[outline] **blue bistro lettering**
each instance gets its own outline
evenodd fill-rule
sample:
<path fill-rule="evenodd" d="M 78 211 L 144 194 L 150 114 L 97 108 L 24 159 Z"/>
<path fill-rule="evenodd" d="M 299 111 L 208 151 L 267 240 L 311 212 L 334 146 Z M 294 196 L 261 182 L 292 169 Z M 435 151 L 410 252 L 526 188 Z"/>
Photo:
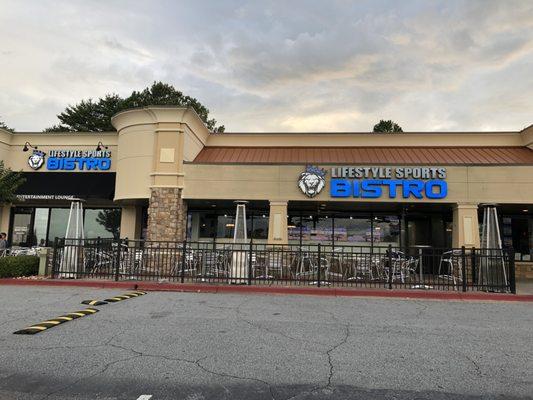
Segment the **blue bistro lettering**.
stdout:
<path fill-rule="evenodd" d="M 109 170 L 111 166 L 111 151 L 89 151 L 67 150 L 51 150 L 46 164 L 48 170 Z"/>
<path fill-rule="evenodd" d="M 379 198 L 383 196 L 387 196 L 392 199 L 400 197 L 406 199 L 410 198 L 421 199 L 442 199 L 446 197 L 448 191 L 445 168 L 413 167 L 400 167 L 396 168 L 382 167 L 338 167 L 331 170 L 332 178 L 330 182 L 330 196 L 336 198 Z"/>

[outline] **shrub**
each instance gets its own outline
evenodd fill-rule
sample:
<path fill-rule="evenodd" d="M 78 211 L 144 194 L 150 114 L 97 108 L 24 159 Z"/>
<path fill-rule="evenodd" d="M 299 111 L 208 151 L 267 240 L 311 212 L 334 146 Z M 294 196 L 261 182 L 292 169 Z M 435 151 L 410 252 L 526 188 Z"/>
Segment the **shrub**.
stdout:
<path fill-rule="evenodd" d="M 0 257 L 0 278 L 4 278 L 37 275 L 39 268 L 39 257 L 35 256 L 10 256 L 6 257 Z"/>

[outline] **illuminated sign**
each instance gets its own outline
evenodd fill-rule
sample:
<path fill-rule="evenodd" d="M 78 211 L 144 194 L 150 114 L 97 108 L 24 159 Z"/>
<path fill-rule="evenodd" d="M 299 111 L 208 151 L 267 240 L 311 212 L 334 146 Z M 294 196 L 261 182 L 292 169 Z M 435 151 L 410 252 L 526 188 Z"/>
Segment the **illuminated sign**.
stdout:
<path fill-rule="evenodd" d="M 448 191 L 445 168 L 423 167 L 336 167 L 331 169 L 330 192 L 331 197 L 340 198 L 379 198 L 386 196 L 391 199 L 400 198 L 407 199 L 411 198 L 422 199 L 441 199 L 446 197 Z"/>
<path fill-rule="evenodd" d="M 111 165 L 111 151 L 105 150 L 50 150 L 46 162 L 46 169 L 50 171 L 56 171 L 60 170 L 69 171 L 77 170 L 98 171 L 106 171 L 110 169 Z M 29 165 L 32 169 L 39 170 L 45 163 L 46 153 L 42 151 L 33 151 L 28 160 Z"/>
<path fill-rule="evenodd" d="M 392 199 L 400 198 L 407 199 L 429 199 L 433 200 L 446 198 L 448 191 L 448 186 L 446 180 L 446 168 L 438 167 L 355 167 L 348 166 L 344 167 L 331 167 L 329 195 L 334 198 L 350 198 L 377 199 L 385 197 Z M 326 185 L 326 170 L 313 166 L 307 166 L 305 172 L 301 173 L 298 182 L 298 186 L 304 194 L 311 198 L 317 196 Z"/>

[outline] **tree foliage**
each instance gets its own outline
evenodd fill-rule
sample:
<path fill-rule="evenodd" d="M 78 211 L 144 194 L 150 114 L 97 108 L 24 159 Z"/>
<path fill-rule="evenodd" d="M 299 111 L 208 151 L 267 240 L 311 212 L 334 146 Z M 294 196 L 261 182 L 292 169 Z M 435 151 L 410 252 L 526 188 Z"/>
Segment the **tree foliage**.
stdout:
<path fill-rule="evenodd" d="M 18 188 L 25 180 L 20 172 L 15 172 L 8 168 L 4 167 L 4 161 L 0 159 L 0 204 L 12 202 L 16 197 L 15 193 Z"/>
<path fill-rule="evenodd" d="M 109 94 L 97 100 L 87 99 L 75 105 L 69 105 L 58 117 L 60 124 L 47 128 L 46 132 L 72 131 L 70 132 L 90 131 L 94 132 L 113 131 L 114 129 L 111 123 L 111 117 L 118 112 L 128 109 L 149 106 L 170 106 L 193 107 L 208 129 L 215 132 L 224 132 L 224 125 L 216 126 L 216 120 L 209 117 L 209 110 L 196 99 L 186 95 L 176 89 L 171 85 L 160 82 L 154 82 L 151 86 L 141 91 L 133 91 L 130 96 L 123 98 L 116 94 Z"/>
<path fill-rule="evenodd" d="M 380 122 L 373 127 L 373 132 L 383 132 L 388 133 L 399 132 L 403 132 L 402 128 L 396 123 L 394 121 L 390 120 L 380 120 Z"/>

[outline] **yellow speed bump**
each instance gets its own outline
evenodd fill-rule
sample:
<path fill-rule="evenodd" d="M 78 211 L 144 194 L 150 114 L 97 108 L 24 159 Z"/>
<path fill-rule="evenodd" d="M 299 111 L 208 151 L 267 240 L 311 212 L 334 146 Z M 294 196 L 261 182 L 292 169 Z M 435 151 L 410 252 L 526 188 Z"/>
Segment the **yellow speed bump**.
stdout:
<path fill-rule="evenodd" d="M 103 305 L 108 304 L 106 301 L 96 300 L 83 300 L 81 303 L 81 304 L 95 306 Z"/>
<path fill-rule="evenodd" d="M 56 318 L 50 319 L 40 323 L 32 325 L 21 330 L 14 332 L 14 334 L 35 334 L 43 331 L 71 320 L 96 313 L 99 310 L 92 308 L 88 308 L 83 310 L 77 311 L 60 316 Z"/>
<path fill-rule="evenodd" d="M 136 292 L 132 292 L 126 293 L 122 295 L 109 298 L 104 300 L 106 302 L 116 302 L 132 298 L 140 296 L 146 294 L 146 292 L 138 291 L 134 291 Z"/>

